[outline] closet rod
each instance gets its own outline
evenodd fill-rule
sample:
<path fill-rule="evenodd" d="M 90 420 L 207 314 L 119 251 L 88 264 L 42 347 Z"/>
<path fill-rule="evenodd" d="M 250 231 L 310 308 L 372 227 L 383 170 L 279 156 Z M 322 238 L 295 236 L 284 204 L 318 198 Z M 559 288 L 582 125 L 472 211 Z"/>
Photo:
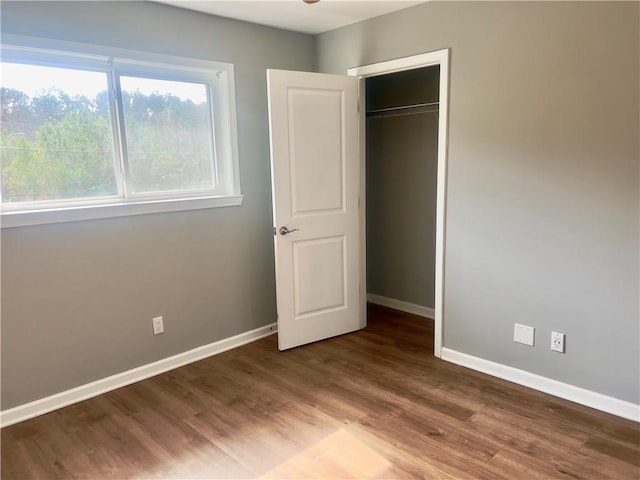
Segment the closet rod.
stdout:
<path fill-rule="evenodd" d="M 402 106 L 385 108 L 372 110 L 367 111 L 367 114 L 373 114 L 386 112 L 397 111 L 430 106 L 435 106 L 439 105 L 439 102 L 431 102 L 427 103 L 424 103 Z"/>
<path fill-rule="evenodd" d="M 395 111 L 383 113 L 373 114 L 367 113 L 366 117 L 369 119 L 394 117 L 403 116 L 422 114 L 426 114 L 431 113 L 438 116 L 439 109 L 433 109 L 431 110 L 420 110 L 416 111 L 396 112 Z"/>

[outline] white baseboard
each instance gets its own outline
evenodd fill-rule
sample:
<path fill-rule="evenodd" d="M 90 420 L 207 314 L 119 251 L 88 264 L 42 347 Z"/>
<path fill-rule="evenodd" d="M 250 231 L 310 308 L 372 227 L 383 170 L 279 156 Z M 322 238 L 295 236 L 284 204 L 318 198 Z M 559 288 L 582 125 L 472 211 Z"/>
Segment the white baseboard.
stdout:
<path fill-rule="evenodd" d="M 84 385 L 47 397 L 0 412 L 0 427 L 5 427 L 58 409 L 96 396 L 226 351 L 270 335 L 278 331 L 275 323 L 206 345 Z M 518 369 L 486 360 L 444 347 L 441 359 L 528 387 L 640 423 L 640 405 L 635 404 L 567 384 Z M 366 299 L 373 303 L 431 318 L 423 309 L 430 310 L 424 307 L 368 294 Z"/>
<path fill-rule="evenodd" d="M 47 397 L 0 412 L 0 427 L 5 427 L 61 408 L 145 379 L 246 344 L 277 332 L 277 324 L 274 323 L 215 342 L 148 364 L 123 372 Z"/>
<path fill-rule="evenodd" d="M 367 301 L 379 305 L 391 308 L 405 312 L 428 318 L 433 319 L 435 318 L 435 312 L 433 308 L 423 306 L 386 297 L 374 294 L 367 293 Z"/>
<path fill-rule="evenodd" d="M 442 351 L 442 359 L 450 362 L 518 384 L 605 412 L 640 423 L 640 405 L 635 404 L 571 385 L 515 368 L 476 357 L 444 347 Z"/>

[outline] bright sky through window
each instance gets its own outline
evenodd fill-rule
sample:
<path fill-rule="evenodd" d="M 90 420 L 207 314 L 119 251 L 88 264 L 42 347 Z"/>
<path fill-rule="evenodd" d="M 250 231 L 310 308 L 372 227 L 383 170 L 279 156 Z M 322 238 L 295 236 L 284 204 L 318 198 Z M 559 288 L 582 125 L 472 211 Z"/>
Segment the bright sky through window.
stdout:
<path fill-rule="evenodd" d="M 105 90 L 105 73 L 101 72 L 83 71 L 52 67 L 46 67 L 26 64 L 2 63 L 2 86 L 21 91 L 32 97 L 47 91 L 53 86 L 62 89 L 71 96 L 82 95 L 92 99 L 100 92 Z M 155 80 L 151 83 L 146 79 L 142 78 L 128 77 L 127 89 L 132 92 L 137 91 L 146 95 L 154 93 L 171 94 L 183 100 L 190 100 L 196 104 L 207 103 L 206 93 L 201 84 Z M 46 75 L 42 75 L 43 67 L 47 71 Z"/>
<path fill-rule="evenodd" d="M 105 73 L 99 72 L 83 71 L 52 67 L 47 67 L 26 64 L 2 63 L 2 86 L 20 91 L 32 97 L 47 91 L 53 86 L 63 89 L 70 96 L 82 95 L 92 99 L 98 93 L 105 90 Z M 47 71 L 43 75 L 43 69 Z"/>

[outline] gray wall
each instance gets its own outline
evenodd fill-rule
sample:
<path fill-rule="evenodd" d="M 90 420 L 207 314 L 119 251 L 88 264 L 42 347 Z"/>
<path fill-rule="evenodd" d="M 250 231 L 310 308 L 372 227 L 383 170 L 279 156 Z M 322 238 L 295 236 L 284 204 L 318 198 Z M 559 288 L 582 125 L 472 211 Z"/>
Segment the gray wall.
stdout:
<path fill-rule="evenodd" d="M 318 70 L 343 74 L 347 68 L 451 47 L 451 61 L 445 277 L 444 346 L 638 404 L 640 403 L 639 300 L 639 4 L 635 2 L 576 3 L 542 2 L 432 2 L 323 34 L 318 37 Z M 536 346 L 532 348 L 512 342 L 514 321 L 536 327 Z M 550 331 L 566 332 L 566 355 L 549 351 Z"/>
<path fill-rule="evenodd" d="M 314 69 L 315 40 L 310 36 L 228 20 L 151 3 L 118 2 L 114 3 L 75 2 L 65 3 L 2 2 L 2 32 L 53 38 L 228 62 L 235 64 L 240 172 L 245 204 L 235 207 L 9 229 L 2 229 L 2 353 L 2 410 L 271 323 L 276 321 L 273 249 L 272 245 L 269 154 L 265 68 Z M 151 317 L 164 315 L 165 335 L 152 336 Z"/>

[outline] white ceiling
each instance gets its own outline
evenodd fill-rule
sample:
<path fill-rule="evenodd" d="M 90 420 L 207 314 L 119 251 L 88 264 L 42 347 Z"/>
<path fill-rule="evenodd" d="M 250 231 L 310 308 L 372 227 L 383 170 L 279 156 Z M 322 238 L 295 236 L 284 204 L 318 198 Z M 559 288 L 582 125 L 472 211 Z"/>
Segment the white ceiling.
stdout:
<path fill-rule="evenodd" d="M 307 4 L 300 0 L 235 0 L 231 1 L 203 0 L 153 0 L 159 3 L 167 4 L 183 8 L 274 27 L 311 34 L 317 34 L 374 17 L 419 4 L 426 1 L 414 1 L 394 0 L 390 1 L 376 0 L 322 0 L 314 4 Z"/>

